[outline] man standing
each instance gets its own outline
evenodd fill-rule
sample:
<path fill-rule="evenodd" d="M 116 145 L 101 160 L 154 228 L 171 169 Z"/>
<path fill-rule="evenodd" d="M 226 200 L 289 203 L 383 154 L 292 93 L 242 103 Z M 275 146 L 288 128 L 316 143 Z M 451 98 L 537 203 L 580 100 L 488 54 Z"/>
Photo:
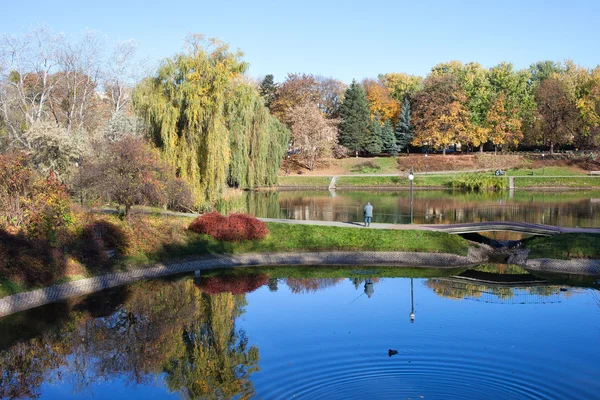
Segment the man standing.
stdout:
<path fill-rule="evenodd" d="M 371 202 L 367 202 L 367 203 L 363 210 L 364 216 L 364 221 L 365 225 L 363 226 L 367 227 L 370 226 L 371 219 L 373 215 L 373 206 L 369 203 Z"/>

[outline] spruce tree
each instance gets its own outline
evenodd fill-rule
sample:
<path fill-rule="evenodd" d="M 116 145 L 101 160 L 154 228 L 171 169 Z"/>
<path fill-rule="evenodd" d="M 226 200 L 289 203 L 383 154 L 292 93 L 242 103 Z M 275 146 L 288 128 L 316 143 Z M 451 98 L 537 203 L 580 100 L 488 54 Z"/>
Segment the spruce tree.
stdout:
<path fill-rule="evenodd" d="M 399 152 L 406 148 L 408 154 L 408 147 L 412 139 L 413 133 L 413 127 L 411 124 L 411 118 L 410 103 L 408 99 L 409 98 L 405 98 L 402 108 L 400 117 L 397 125 L 395 130 L 396 144 Z"/>
<path fill-rule="evenodd" d="M 369 125 L 369 131 L 364 137 L 361 144 L 361 148 L 367 153 L 371 155 L 376 155 L 382 153 L 382 129 L 379 116 L 377 113 Z"/>
<path fill-rule="evenodd" d="M 261 83 L 260 86 L 259 92 L 264 101 L 264 103 L 269 109 L 273 101 L 274 101 L 278 87 L 278 86 L 274 81 L 274 76 L 271 74 L 267 74 Z"/>
<path fill-rule="evenodd" d="M 393 128 L 391 123 L 389 119 L 385 121 L 385 123 L 382 129 L 381 137 L 382 141 L 382 151 L 395 157 L 398 153 L 398 148 L 396 144 L 396 140 Z"/>
<path fill-rule="evenodd" d="M 345 93 L 344 99 L 340 108 L 340 115 L 343 120 L 339 128 L 339 143 L 357 154 L 358 152 L 362 150 L 361 146 L 365 137 L 369 131 L 369 125 L 370 113 L 365 91 L 354 79 L 352 83 Z"/>

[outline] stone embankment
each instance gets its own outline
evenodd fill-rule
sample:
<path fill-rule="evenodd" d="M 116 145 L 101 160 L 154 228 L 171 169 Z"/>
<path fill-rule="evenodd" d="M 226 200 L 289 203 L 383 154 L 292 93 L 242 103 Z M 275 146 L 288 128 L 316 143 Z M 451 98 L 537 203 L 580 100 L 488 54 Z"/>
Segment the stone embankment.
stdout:
<path fill-rule="evenodd" d="M 156 278 L 181 273 L 219 268 L 266 265 L 340 265 L 375 266 L 399 266 L 447 268 L 466 267 L 486 263 L 508 263 L 515 264 L 534 270 L 593 275 L 600 274 L 600 260 L 571 260 L 527 259 L 528 249 L 495 249 L 487 245 L 480 244 L 470 248 L 467 256 L 441 253 L 383 252 L 364 251 L 360 252 L 306 252 L 247 254 L 232 256 L 220 256 L 201 258 L 191 261 L 157 265 L 104 275 L 56 285 L 41 289 L 16 294 L 0 299 L 0 317 L 69 298 L 88 294 L 145 279 Z"/>

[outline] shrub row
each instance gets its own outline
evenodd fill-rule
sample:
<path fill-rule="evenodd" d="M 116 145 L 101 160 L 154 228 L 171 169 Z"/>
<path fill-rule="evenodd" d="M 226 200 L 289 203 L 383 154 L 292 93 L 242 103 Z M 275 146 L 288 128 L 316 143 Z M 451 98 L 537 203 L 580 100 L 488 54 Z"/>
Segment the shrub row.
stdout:
<path fill-rule="evenodd" d="M 210 212 L 197 218 L 190 224 L 189 229 L 194 232 L 201 234 L 207 234 L 220 241 L 234 241 L 238 242 L 248 240 L 257 240 L 264 239 L 269 232 L 266 225 L 254 217 L 246 214 L 231 214 L 228 216 L 224 216 L 216 212 Z"/>

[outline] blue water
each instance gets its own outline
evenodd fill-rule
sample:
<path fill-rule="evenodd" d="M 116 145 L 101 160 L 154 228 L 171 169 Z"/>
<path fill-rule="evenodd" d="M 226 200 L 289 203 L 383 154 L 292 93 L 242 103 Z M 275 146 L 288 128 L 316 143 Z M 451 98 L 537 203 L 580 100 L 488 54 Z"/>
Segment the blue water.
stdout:
<path fill-rule="evenodd" d="M 276 291 L 265 285 L 252 292 L 239 295 L 202 293 L 204 287 L 191 285 L 192 278 L 140 283 L 86 300 L 80 299 L 0 319 L 2 376 L 0 395 L 7 397 L 20 393 L 45 399 L 74 398 L 206 398 L 217 397 L 282 399 L 298 398 L 315 399 L 379 398 L 402 399 L 600 399 L 600 298 L 597 290 L 558 282 L 536 284 L 534 289 L 526 286 L 484 285 L 450 279 L 412 279 L 406 278 L 378 278 L 374 277 L 371 292 L 363 279 L 278 279 Z M 212 374 L 207 387 L 193 384 L 198 377 L 188 373 L 203 366 L 219 365 L 215 354 L 242 354 L 249 359 L 252 347 L 259 353 L 255 365 L 245 372 L 231 364 Z M 57 364 L 40 368 L 40 360 L 48 358 L 48 350 L 57 357 Z M 184 388 L 169 387 L 169 377 L 185 383 Z M 176 375 L 173 365 L 184 366 L 184 375 Z M 230 310 L 227 318 L 215 313 Z M 226 321 L 235 321 L 230 332 Z M 228 308 L 234 298 L 236 307 Z"/>

